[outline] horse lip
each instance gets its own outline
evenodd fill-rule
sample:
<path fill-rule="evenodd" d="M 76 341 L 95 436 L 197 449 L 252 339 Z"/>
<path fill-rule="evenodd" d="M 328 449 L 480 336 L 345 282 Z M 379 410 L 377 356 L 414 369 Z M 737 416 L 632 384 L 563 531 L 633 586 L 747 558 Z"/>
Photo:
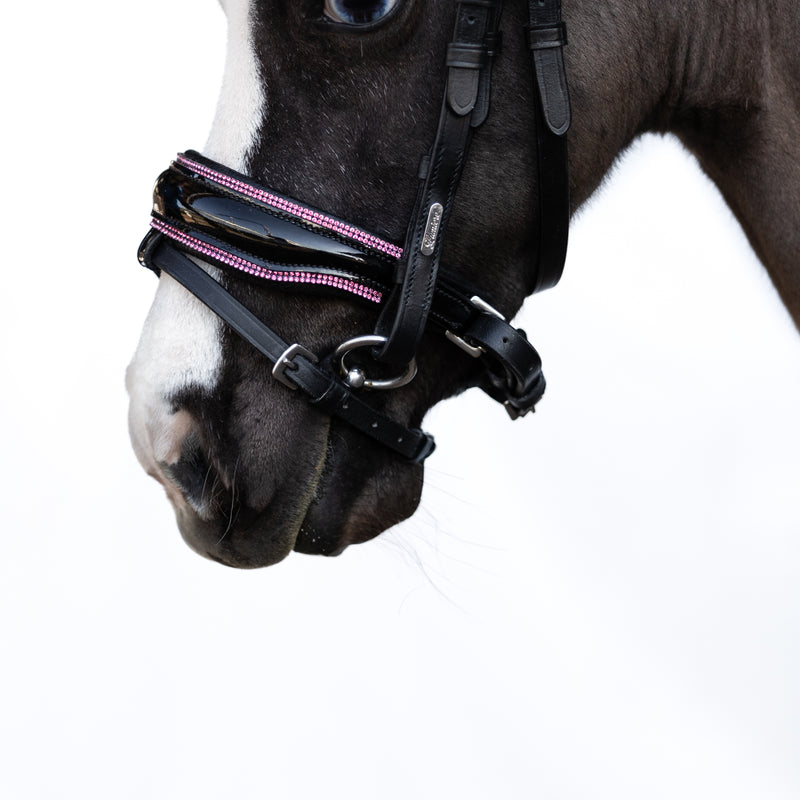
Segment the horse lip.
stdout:
<path fill-rule="evenodd" d="M 279 526 L 264 518 L 271 516 L 271 509 L 267 508 L 260 514 L 249 509 L 235 509 L 231 519 L 218 517 L 210 520 L 205 519 L 188 506 L 176 507 L 176 518 L 182 537 L 188 546 L 201 556 L 230 567 L 248 569 L 270 566 L 284 559 L 293 549 L 297 533 L 293 526 Z"/>
<path fill-rule="evenodd" d="M 325 484 L 331 479 L 331 463 L 332 449 L 327 446 L 325 455 L 318 469 L 315 490 L 304 510 L 303 517 L 298 527 L 293 549 L 297 552 L 310 555 L 338 556 L 347 548 L 347 542 L 344 542 L 338 530 L 333 532 L 328 528 L 321 532 L 314 524 L 315 511 L 323 493 Z M 326 522 L 331 523 L 329 518 Z"/>
<path fill-rule="evenodd" d="M 224 479 L 224 471 L 219 471 L 219 485 L 225 489 L 215 499 L 208 497 L 200 504 L 181 494 L 178 503 L 172 498 L 179 529 L 184 540 L 191 549 L 209 559 L 230 567 L 249 569 L 270 566 L 282 560 L 292 552 L 309 508 L 313 504 L 324 469 L 328 448 L 328 428 L 319 443 L 320 454 L 315 467 L 310 472 L 305 490 L 298 499 L 285 487 L 274 495 L 264 506 L 253 508 L 242 502 L 237 502 L 236 478 Z M 286 497 L 294 497 L 293 502 L 285 502 Z"/>
<path fill-rule="evenodd" d="M 313 498 L 307 508 L 295 540 L 294 549 L 300 553 L 330 556 L 340 555 L 348 546 L 367 541 L 411 515 L 418 505 L 422 484 L 423 466 L 399 461 L 393 453 L 339 423 L 334 447 L 329 447 L 323 470 Z"/>
<path fill-rule="evenodd" d="M 349 544 L 342 535 L 340 531 L 327 531 L 320 533 L 316 528 L 309 524 L 309 517 L 313 516 L 313 503 L 312 503 L 300 528 L 295 539 L 294 548 L 295 552 L 311 555 L 338 556 L 346 549 Z"/>

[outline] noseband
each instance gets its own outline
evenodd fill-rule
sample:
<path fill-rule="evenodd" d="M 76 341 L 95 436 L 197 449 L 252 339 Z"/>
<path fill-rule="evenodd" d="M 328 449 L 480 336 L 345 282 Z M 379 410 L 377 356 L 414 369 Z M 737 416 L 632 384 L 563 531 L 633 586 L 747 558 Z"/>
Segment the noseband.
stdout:
<path fill-rule="evenodd" d="M 546 388 L 539 357 L 522 330 L 516 329 L 483 299 L 461 286 L 457 277 L 440 266 L 444 235 L 473 130 L 482 124 L 488 114 L 492 63 L 500 48 L 500 1 L 466 0 L 457 4 L 455 32 L 446 54 L 447 82 L 434 145 L 421 161 L 417 197 L 403 248 L 321 211 L 258 185 L 248 178 L 191 151 L 179 156 L 156 182 L 151 230 L 140 246 L 139 261 L 157 273 L 163 271 L 179 281 L 273 364 L 272 375 L 289 389 L 305 391 L 311 404 L 343 420 L 415 464 L 423 461 L 434 449 L 433 437 L 418 429 L 405 427 L 363 401 L 360 391 L 394 389 L 414 379 L 423 332 L 432 327 L 481 364 L 477 384 L 516 418 L 532 410 Z M 532 52 L 539 179 L 538 253 L 528 278 L 532 292 L 548 288 L 559 282 L 566 253 L 569 211 L 566 133 L 570 124 L 570 108 L 562 52 L 567 39 L 559 0 L 529 0 L 528 45 Z M 381 309 L 375 332 L 346 341 L 322 361 L 302 344 L 286 342 L 238 301 L 190 257 L 282 287 L 307 292 L 334 292 Z M 381 377 L 372 376 L 349 355 L 361 349 L 379 366 Z"/>

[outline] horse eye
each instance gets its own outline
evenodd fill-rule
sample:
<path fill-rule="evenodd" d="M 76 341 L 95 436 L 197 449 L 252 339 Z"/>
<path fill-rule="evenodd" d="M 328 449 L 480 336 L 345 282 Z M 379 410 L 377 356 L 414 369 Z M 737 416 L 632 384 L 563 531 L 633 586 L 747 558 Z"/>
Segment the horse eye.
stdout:
<path fill-rule="evenodd" d="M 324 14 L 326 18 L 337 23 L 356 26 L 365 25 L 379 21 L 389 15 L 399 4 L 401 0 L 324 0 Z"/>

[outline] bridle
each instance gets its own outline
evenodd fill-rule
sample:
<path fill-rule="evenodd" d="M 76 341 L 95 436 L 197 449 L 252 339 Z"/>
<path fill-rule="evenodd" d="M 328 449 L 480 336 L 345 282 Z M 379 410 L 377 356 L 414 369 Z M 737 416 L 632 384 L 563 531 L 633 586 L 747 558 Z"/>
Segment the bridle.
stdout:
<path fill-rule="evenodd" d="M 301 389 L 315 407 L 342 420 L 414 463 L 422 462 L 434 449 L 433 438 L 419 429 L 405 427 L 363 401 L 360 391 L 398 388 L 414 378 L 423 333 L 431 326 L 481 364 L 477 384 L 516 418 L 532 410 L 546 388 L 539 357 L 522 330 L 512 327 L 502 315 L 440 266 L 443 240 L 473 130 L 485 121 L 489 108 L 492 61 L 501 48 L 500 1 L 464 0 L 457 4 L 455 31 L 446 53 L 447 82 L 434 145 L 421 161 L 416 203 L 402 248 L 321 211 L 260 186 L 247 177 L 190 151 L 179 156 L 156 182 L 151 230 L 140 246 L 139 261 L 157 273 L 163 271 L 179 281 L 273 364 L 272 376 L 291 390 Z M 569 217 L 566 135 L 571 118 L 562 47 L 567 43 L 560 0 L 529 0 L 528 45 L 532 52 L 539 179 L 538 253 L 528 280 L 532 293 L 556 285 L 562 273 L 566 252 Z M 189 257 L 303 292 L 333 291 L 382 308 L 374 333 L 345 341 L 323 361 L 301 344 L 286 342 Z M 370 377 L 363 368 L 348 362 L 350 352 L 363 348 L 382 368 L 396 371 L 395 377 Z"/>

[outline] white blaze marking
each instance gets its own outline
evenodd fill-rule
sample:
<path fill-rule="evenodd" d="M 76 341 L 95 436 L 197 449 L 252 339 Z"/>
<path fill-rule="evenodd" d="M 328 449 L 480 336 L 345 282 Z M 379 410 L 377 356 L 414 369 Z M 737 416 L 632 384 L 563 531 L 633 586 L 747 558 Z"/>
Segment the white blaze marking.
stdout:
<path fill-rule="evenodd" d="M 227 0 L 223 3 L 228 19 L 228 36 L 224 77 L 214 120 L 204 153 L 208 157 L 238 171 L 244 171 L 246 155 L 255 142 L 265 111 L 265 98 L 253 45 L 250 18 L 250 0 Z"/>
<path fill-rule="evenodd" d="M 169 398 L 182 389 L 196 386 L 210 391 L 217 383 L 222 365 L 221 331 L 222 323 L 218 317 L 169 276 L 162 275 L 135 354 L 127 375 L 127 385 L 130 396 L 129 426 L 135 451 L 145 469 L 164 482 L 157 461 L 175 462 L 180 454 L 180 446 L 188 430 L 185 415 L 171 413 Z M 253 145 L 264 113 L 265 102 L 251 37 L 250 0 L 226 0 L 223 4 L 228 17 L 228 35 L 225 71 L 215 119 L 204 153 L 210 158 L 239 171 L 243 171 L 248 152 Z M 208 270 L 217 277 L 216 269 Z"/>

